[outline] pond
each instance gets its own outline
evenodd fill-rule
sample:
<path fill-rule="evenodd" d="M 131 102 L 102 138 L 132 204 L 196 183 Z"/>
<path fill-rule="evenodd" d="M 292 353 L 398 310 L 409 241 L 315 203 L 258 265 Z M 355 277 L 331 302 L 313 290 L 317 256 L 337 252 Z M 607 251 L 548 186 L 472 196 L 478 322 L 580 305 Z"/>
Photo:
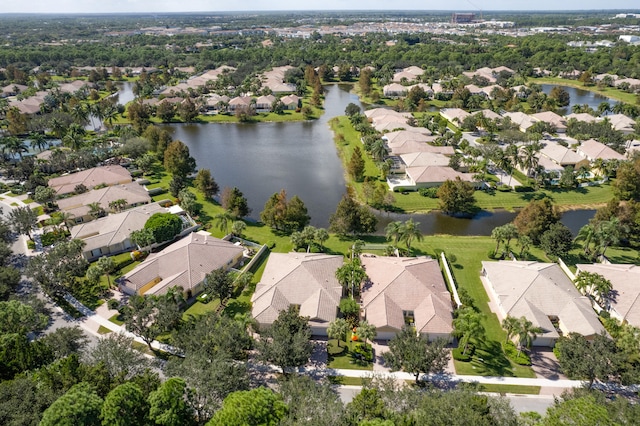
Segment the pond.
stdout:
<path fill-rule="evenodd" d="M 265 203 L 273 193 L 285 189 L 289 198 L 297 194 L 304 202 L 311 217 L 311 225 L 327 228 L 329 216 L 335 211 L 337 204 L 345 191 L 344 171 L 337 153 L 328 121 L 334 116 L 344 115 L 345 106 L 352 102 L 363 107 L 357 96 L 349 92 L 351 85 L 330 85 L 325 87 L 325 112 L 319 120 L 304 122 L 276 123 L 222 124 L 218 123 L 167 125 L 173 133 L 173 137 L 182 141 L 189 147 L 191 155 L 196 159 L 198 168 L 209 168 L 221 188 L 237 186 L 244 194 L 252 211 L 249 217 L 257 221 Z M 383 234 L 385 226 L 391 221 L 412 218 L 420 223 L 423 234 L 478 235 L 490 235 L 493 228 L 511 222 L 517 213 L 499 210 L 494 212 L 482 212 L 471 219 L 455 218 L 437 212 L 425 214 L 379 214 L 378 234 Z M 594 210 L 565 212 L 562 220 L 575 233 L 593 216 Z"/>
<path fill-rule="evenodd" d="M 575 87 L 558 85 L 569 93 L 570 97 L 570 102 L 568 106 L 560 109 L 562 115 L 566 115 L 571 114 L 573 106 L 586 104 L 597 111 L 599 105 L 603 102 L 607 102 L 612 106 L 617 102 L 612 99 L 591 91 L 580 89 Z M 541 87 L 544 93 L 549 94 L 552 89 L 557 85 L 549 84 L 542 84 Z"/>

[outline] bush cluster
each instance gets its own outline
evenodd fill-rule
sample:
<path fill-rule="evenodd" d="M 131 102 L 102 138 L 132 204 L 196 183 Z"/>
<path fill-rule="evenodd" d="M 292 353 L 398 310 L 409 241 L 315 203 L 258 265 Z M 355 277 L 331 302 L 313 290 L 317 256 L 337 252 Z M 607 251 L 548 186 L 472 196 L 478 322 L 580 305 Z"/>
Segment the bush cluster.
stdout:
<path fill-rule="evenodd" d="M 520 351 L 520 353 L 518 356 L 518 350 L 513 342 L 510 341 L 502 344 L 503 350 L 506 356 L 512 361 L 519 365 L 527 366 L 531 366 L 531 359 L 524 351 Z"/>

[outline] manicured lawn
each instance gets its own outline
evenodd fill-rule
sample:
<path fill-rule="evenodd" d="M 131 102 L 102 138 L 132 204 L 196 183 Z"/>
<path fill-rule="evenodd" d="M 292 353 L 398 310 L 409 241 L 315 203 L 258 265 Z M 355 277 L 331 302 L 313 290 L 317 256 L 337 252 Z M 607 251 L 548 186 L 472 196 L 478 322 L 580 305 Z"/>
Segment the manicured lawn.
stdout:
<path fill-rule="evenodd" d="M 98 334 L 99 334 L 103 335 L 108 334 L 112 332 L 111 330 L 101 325 L 100 324 L 98 331 L 97 329 Z"/>
<path fill-rule="evenodd" d="M 510 385 L 496 384 L 479 384 L 478 391 L 483 392 L 491 392 L 505 394 L 505 393 L 514 394 L 524 394 L 539 395 L 541 387 L 537 386 Z"/>
<path fill-rule="evenodd" d="M 183 319 L 186 320 L 191 316 L 198 316 L 206 313 L 211 312 L 216 310 L 220 304 L 220 299 L 214 299 L 207 303 L 203 303 L 199 301 L 197 301 L 190 306 L 183 314 Z"/>
<path fill-rule="evenodd" d="M 488 237 L 470 237 L 428 236 L 419 244 L 435 256 L 436 252 L 445 251 L 451 267 L 458 288 L 464 288 L 474 301 L 474 305 L 483 315 L 483 323 L 485 330 L 485 336 L 473 342 L 476 346 L 474 360 L 468 363 L 454 361 L 457 374 L 521 377 L 536 377 L 531 368 L 517 365 L 509 361 L 502 351 L 501 344 L 506 338 L 506 334 L 501 327 L 496 315 L 490 311 L 488 304 L 489 299 L 480 280 L 481 261 L 488 260 L 487 253 L 495 247 L 495 241 Z"/>
<path fill-rule="evenodd" d="M 109 318 L 109 321 L 113 322 L 113 323 L 121 326 L 124 324 L 124 320 L 123 320 L 121 315 L 120 314 L 116 314 Z"/>
<path fill-rule="evenodd" d="M 363 386 L 363 379 L 359 377 L 334 376 L 328 376 L 329 383 L 337 385 L 342 385 Z"/>
<path fill-rule="evenodd" d="M 364 360 L 357 359 L 355 352 L 351 351 L 349 345 L 345 342 L 341 340 L 340 345 L 343 349 L 342 353 L 336 353 L 339 352 L 338 346 L 338 341 L 334 339 L 328 341 L 327 345 L 328 355 L 328 368 L 339 369 L 373 370 L 373 364 Z M 353 343 L 354 348 L 359 343 Z"/>

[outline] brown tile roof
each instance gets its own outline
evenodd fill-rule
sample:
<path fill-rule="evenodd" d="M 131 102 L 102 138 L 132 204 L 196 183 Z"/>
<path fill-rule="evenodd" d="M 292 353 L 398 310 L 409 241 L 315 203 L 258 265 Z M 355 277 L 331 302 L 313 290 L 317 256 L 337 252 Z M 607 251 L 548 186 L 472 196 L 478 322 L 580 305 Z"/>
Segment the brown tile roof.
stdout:
<path fill-rule="evenodd" d="M 366 313 L 367 320 L 378 328 L 390 327 L 399 331 L 404 324 L 404 318 L 403 311 L 414 311 L 415 327 L 420 333 L 439 334 L 449 334 L 452 330 L 452 311 L 451 296 L 447 289 L 437 260 L 425 257 L 415 258 L 380 257 L 372 255 L 362 255 L 361 260 L 369 279 L 362 292 L 362 306 Z"/>
<path fill-rule="evenodd" d="M 287 309 L 291 304 L 300 305 L 300 315 L 309 316 L 312 323 L 327 324 L 336 318 L 337 310 L 342 293 L 342 288 L 335 276 L 335 272 L 343 263 L 342 256 L 319 253 L 272 253 L 265 268 L 262 278 L 252 298 L 252 315 L 260 324 L 271 324 L 277 317 L 280 310 Z"/>
<path fill-rule="evenodd" d="M 602 333 L 604 329 L 592 308 L 589 299 L 581 294 L 570 280 L 557 264 L 521 261 L 483 261 L 482 265 L 486 278 L 494 293 L 503 318 L 509 315 L 517 318 L 525 316 L 536 325 L 551 333 L 557 333 L 548 317 L 554 316 L 558 317 L 564 328 L 571 332 L 575 331 L 586 336 L 591 336 Z M 533 316 L 532 312 L 539 314 Z M 545 337 L 550 336 L 545 333 Z"/>
<path fill-rule="evenodd" d="M 80 184 L 84 185 L 89 189 L 101 184 L 112 185 L 132 182 L 131 174 L 123 167 L 118 165 L 110 165 L 108 166 L 97 167 L 78 172 L 50 179 L 47 184 L 56 190 L 57 195 L 67 194 L 74 192 L 75 187 Z"/>
<path fill-rule="evenodd" d="M 192 233 L 157 253 L 152 254 L 143 262 L 121 279 L 121 285 L 137 292 L 146 285 L 155 280 L 161 280 L 144 294 L 164 294 L 170 287 L 179 286 L 186 291 L 192 289 L 204 280 L 207 274 L 222 267 L 227 269 L 242 256 L 243 248 L 227 241 L 196 233 Z"/>
<path fill-rule="evenodd" d="M 91 190 L 81 194 L 66 198 L 60 199 L 57 202 L 59 209 L 64 211 L 76 217 L 81 217 L 87 215 L 90 211 L 89 204 L 98 202 L 105 211 L 109 211 L 109 204 L 114 201 L 121 199 L 127 200 L 127 206 L 151 203 L 151 198 L 145 188 L 135 182 L 131 182 L 126 184 L 110 186 L 95 190 Z"/>

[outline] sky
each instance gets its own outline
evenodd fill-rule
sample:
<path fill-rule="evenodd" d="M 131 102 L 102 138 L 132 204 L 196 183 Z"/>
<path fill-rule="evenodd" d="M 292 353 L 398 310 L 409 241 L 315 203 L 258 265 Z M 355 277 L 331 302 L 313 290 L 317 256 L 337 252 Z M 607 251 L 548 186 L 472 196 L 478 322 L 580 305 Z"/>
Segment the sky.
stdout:
<path fill-rule="evenodd" d="M 545 0 L 394 0 L 326 0 L 302 2 L 298 0 L 246 0 L 234 1 L 208 0 L 41 0 L 1 0 L 0 13 L 107 13 L 156 12 L 213 12 L 217 11 L 322 10 L 437 10 L 475 11 L 484 10 L 603 10 L 601 9 L 627 11 L 631 9 L 640 10 L 640 0 Z"/>

